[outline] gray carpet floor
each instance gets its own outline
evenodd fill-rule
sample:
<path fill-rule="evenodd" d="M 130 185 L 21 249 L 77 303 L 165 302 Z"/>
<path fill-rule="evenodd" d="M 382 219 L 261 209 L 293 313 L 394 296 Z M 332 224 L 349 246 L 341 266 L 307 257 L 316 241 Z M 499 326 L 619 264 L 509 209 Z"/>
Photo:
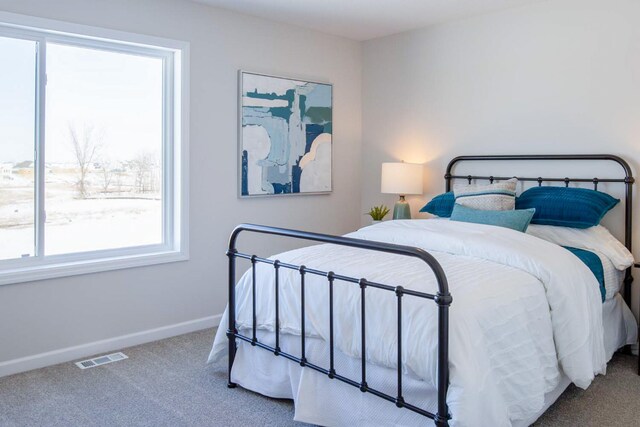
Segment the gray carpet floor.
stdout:
<path fill-rule="evenodd" d="M 215 330 L 205 330 L 123 350 L 130 359 L 82 371 L 71 362 L 7 377 L 0 378 L 0 426 L 266 426 L 303 426 L 293 421 L 293 406 L 290 401 L 271 399 L 239 388 L 230 390 L 226 387 L 225 365 L 204 365 Z M 599 376 L 588 390 L 583 391 L 571 386 L 539 421 L 535 426 L 640 426 L 640 378 L 635 374 L 636 358 L 618 354 L 609 365 L 607 376 Z"/>

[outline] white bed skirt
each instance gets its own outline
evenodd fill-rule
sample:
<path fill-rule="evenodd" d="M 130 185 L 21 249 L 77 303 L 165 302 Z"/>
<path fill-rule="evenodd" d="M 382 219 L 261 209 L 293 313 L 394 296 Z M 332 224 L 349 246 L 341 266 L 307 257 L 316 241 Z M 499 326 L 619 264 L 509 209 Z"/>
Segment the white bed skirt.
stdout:
<path fill-rule="evenodd" d="M 273 398 L 293 399 L 295 403 L 295 420 L 323 426 L 425 426 L 425 418 L 406 409 L 398 409 L 394 404 L 336 380 L 331 380 L 325 375 L 311 369 L 305 369 L 293 362 L 243 342 L 239 342 L 231 379 L 245 388 Z M 608 361 L 616 350 L 627 344 L 634 344 L 637 339 L 637 323 L 631 312 L 619 294 L 603 304 L 604 338 Z M 403 379 L 403 394 L 407 402 L 434 413 L 436 412 L 436 390 L 428 387 L 424 381 L 405 375 Z M 396 370 L 367 364 L 367 380 L 369 386 L 393 396 L 396 396 L 397 378 Z M 329 346 L 323 339 L 306 338 L 306 354 L 309 362 L 328 368 Z M 335 372 L 360 382 L 360 360 L 346 356 L 335 349 Z M 529 419 L 512 421 L 514 426 L 528 426 L 542 415 L 570 384 L 570 380 L 564 375 L 557 387 L 546 395 L 544 405 L 537 414 Z M 300 337 L 281 334 L 281 349 L 293 355 L 300 355 Z M 273 333 L 258 331 L 259 341 L 274 346 Z"/>

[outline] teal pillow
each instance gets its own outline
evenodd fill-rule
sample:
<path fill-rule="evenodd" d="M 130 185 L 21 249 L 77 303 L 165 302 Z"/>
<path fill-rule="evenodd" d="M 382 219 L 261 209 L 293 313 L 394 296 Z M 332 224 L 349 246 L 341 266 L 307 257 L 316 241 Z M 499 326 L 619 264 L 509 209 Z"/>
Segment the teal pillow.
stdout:
<path fill-rule="evenodd" d="M 508 228 L 521 232 L 525 232 L 535 212 L 535 209 L 508 210 L 498 211 L 480 210 L 467 207 L 459 204 L 455 204 L 450 218 L 451 221 L 456 221 L 491 225 Z"/>
<path fill-rule="evenodd" d="M 535 208 L 535 213 L 531 222 L 535 224 L 559 226 L 583 229 L 598 225 L 606 213 L 614 207 L 620 201 L 605 193 L 585 188 L 541 186 L 529 188 L 516 199 L 516 209 L 522 209 Z"/>
<path fill-rule="evenodd" d="M 435 197 L 430 201 L 422 208 L 421 207 L 420 212 L 424 212 L 429 213 L 435 215 L 439 217 L 450 217 L 455 203 L 455 198 L 454 193 L 451 191 L 446 193 L 441 194 Z"/>

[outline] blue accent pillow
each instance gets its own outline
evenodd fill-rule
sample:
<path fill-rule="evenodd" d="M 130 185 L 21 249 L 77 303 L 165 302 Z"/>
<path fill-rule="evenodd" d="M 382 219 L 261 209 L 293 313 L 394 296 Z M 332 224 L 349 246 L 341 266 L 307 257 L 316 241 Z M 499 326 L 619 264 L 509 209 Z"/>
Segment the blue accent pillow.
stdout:
<path fill-rule="evenodd" d="M 559 226 L 583 229 L 598 225 L 606 213 L 614 207 L 620 201 L 605 193 L 585 188 L 559 187 L 544 186 L 530 188 L 523 192 L 516 200 L 516 209 L 536 208 L 536 212 L 531 222 L 535 224 Z"/>
<path fill-rule="evenodd" d="M 454 193 L 451 191 L 446 193 L 441 194 L 435 197 L 430 201 L 422 208 L 421 207 L 420 212 L 424 212 L 429 213 L 435 215 L 439 217 L 450 217 L 455 203 L 455 198 Z"/>
<path fill-rule="evenodd" d="M 456 221 L 473 223 L 491 225 L 508 228 L 521 232 L 525 232 L 535 212 L 535 209 L 509 210 L 498 211 L 480 210 L 467 207 L 459 204 L 455 204 L 450 219 L 452 221 Z"/>

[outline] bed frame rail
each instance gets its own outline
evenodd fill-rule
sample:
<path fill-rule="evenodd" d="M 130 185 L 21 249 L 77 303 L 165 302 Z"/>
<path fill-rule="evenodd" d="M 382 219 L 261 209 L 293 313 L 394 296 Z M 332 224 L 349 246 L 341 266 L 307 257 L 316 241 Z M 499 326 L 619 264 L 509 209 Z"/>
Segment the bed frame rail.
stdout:
<path fill-rule="evenodd" d="M 231 234 L 227 254 L 229 260 L 228 281 L 229 299 L 227 336 L 229 341 L 228 387 L 232 388 L 237 387 L 230 377 L 237 348 L 237 340 L 241 340 L 297 363 L 302 367 L 309 368 L 335 379 L 394 403 L 399 408 L 405 408 L 434 420 L 436 427 L 448 426 L 449 414 L 446 400 L 449 380 L 448 354 L 449 336 L 449 307 L 452 302 L 445 273 L 436 259 L 424 250 L 412 247 L 372 241 L 251 224 L 241 224 L 235 228 Z M 425 262 L 435 275 L 439 289 L 435 295 L 366 280 L 365 278 L 356 278 L 323 271 L 238 252 L 236 248 L 237 236 L 244 231 L 326 243 L 417 258 Z M 403 396 L 402 375 L 402 300 L 405 295 L 434 301 L 438 308 L 437 412 L 435 414 L 406 402 Z M 366 372 L 366 290 L 368 286 L 394 293 L 397 301 L 397 329 L 398 333 L 397 354 L 397 395 L 392 396 L 368 386 Z M 334 312 L 333 289 L 336 280 L 361 287 L 361 377 L 359 381 L 337 374 L 334 363 Z M 308 362 L 305 353 L 305 276 L 308 274 L 326 277 L 329 296 L 329 369 Z M 300 310 L 301 316 L 300 357 L 282 351 L 280 347 L 279 316 L 279 272 L 281 268 L 299 271 L 301 292 Z M 275 347 L 260 342 L 257 337 L 256 296 L 256 263 L 273 265 L 275 278 Z M 251 337 L 240 334 L 236 327 L 236 302 L 235 298 L 236 278 L 236 262 L 237 258 L 249 260 L 251 264 L 252 286 L 252 326 Z"/>

